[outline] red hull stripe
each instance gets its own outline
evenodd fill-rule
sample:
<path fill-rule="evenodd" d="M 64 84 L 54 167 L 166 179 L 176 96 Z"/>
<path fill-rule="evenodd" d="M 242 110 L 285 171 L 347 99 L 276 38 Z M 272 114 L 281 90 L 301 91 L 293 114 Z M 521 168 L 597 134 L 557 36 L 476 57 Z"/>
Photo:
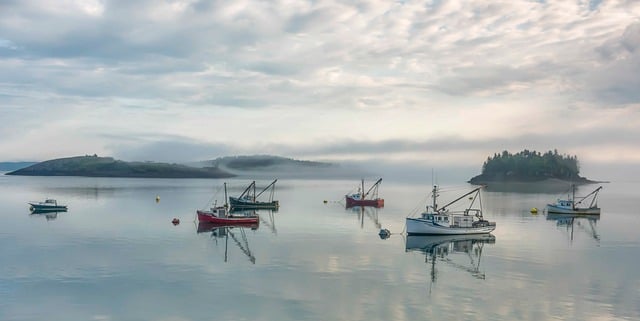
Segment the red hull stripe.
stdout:
<path fill-rule="evenodd" d="M 363 200 L 356 200 L 349 197 L 346 197 L 346 201 L 347 207 L 356 206 L 369 206 L 380 207 L 384 207 L 384 199 Z"/>

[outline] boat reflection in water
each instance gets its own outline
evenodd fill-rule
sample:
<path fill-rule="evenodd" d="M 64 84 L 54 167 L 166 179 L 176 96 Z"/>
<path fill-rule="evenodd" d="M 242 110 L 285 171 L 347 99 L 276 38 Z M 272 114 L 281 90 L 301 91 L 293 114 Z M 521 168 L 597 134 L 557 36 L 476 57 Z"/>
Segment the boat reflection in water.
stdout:
<path fill-rule="evenodd" d="M 35 217 L 45 217 L 47 221 L 56 219 L 58 215 L 58 213 L 64 213 L 68 211 L 64 210 L 59 211 L 43 210 L 39 210 L 35 209 L 37 210 L 33 210 L 30 212 L 30 216 Z"/>
<path fill-rule="evenodd" d="M 234 214 L 238 214 L 246 216 L 256 216 L 259 218 L 259 222 L 255 224 L 255 228 L 251 229 L 256 229 L 259 224 L 267 227 L 272 233 L 277 235 L 277 229 L 275 225 L 275 213 L 279 210 L 275 209 L 262 209 L 258 210 L 244 209 L 232 209 L 228 213 Z"/>
<path fill-rule="evenodd" d="M 373 207 L 357 206 L 353 206 L 355 207 L 350 207 L 346 209 L 348 211 L 352 213 L 356 213 L 360 224 L 360 228 L 363 229 L 365 224 L 365 215 L 372 222 L 376 229 L 380 230 L 383 227 L 379 221 L 378 212 L 379 214 L 379 208 Z"/>
<path fill-rule="evenodd" d="M 229 254 L 229 237 L 249 259 L 251 263 L 255 264 L 255 257 L 251 252 L 245 230 L 247 229 L 256 230 L 258 229 L 259 225 L 258 223 L 236 223 L 232 225 L 206 222 L 199 222 L 197 228 L 197 233 L 211 233 L 211 238 L 215 240 L 216 246 L 219 240 L 224 238 L 225 255 L 223 260 L 227 263 Z"/>
<path fill-rule="evenodd" d="M 411 235 L 407 236 L 405 252 L 418 251 L 425 253 L 425 262 L 430 263 L 431 269 L 431 283 L 435 282 L 438 276 L 438 272 L 436 268 L 436 261 L 442 262 L 448 266 L 468 272 L 474 277 L 480 279 L 485 279 L 485 273 L 480 271 L 479 267 L 484 244 L 495 244 L 495 237 L 491 234 L 475 234 L 471 235 L 431 235 L 427 236 Z"/>
<path fill-rule="evenodd" d="M 570 242 L 573 242 L 574 238 L 574 227 L 576 227 L 589 235 L 598 242 L 600 241 L 600 237 L 596 229 L 597 222 L 600 218 L 600 215 L 589 214 L 587 215 L 564 214 L 547 213 L 547 220 L 555 221 L 557 226 L 565 229 L 569 235 Z"/>

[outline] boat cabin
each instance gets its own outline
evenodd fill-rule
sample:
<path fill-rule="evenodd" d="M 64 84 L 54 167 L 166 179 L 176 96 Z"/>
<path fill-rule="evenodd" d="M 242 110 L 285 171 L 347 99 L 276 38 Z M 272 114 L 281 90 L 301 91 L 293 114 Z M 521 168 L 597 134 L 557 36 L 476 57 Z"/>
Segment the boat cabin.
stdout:
<path fill-rule="evenodd" d="M 46 199 L 44 202 L 45 205 L 57 205 L 57 201 L 54 199 Z"/>
<path fill-rule="evenodd" d="M 436 214 L 432 213 L 423 213 L 422 216 L 423 219 L 430 221 L 437 224 L 444 225 L 448 225 L 449 223 L 449 215 Z"/>
<path fill-rule="evenodd" d="M 573 206 L 573 202 L 569 200 L 562 200 L 558 199 L 557 204 L 557 206 L 561 207 L 572 208 Z"/>
<path fill-rule="evenodd" d="M 354 200 L 360 200 L 361 198 L 361 197 L 360 193 L 356 193 L 354 194 L 348 195 L 348 197 Z"/>
<path fill-rule="evenodd" d="M 220 206 L 218 207 L 212 207 L 211 209 L 211 213 L 212 215 L 217 217 L 222 218 L 227 216 L 227 209 L 224 207 L 220 207 Z"/>
<path fill-rule="evenodd" d="M 474 226 L 474 219 L 472 215 L 469 215 L 472 210 L 468 210 L 463 214 L 450 214 L 446 213 L 440 214 L 426 212 L 422 214 L 422 219 L 429 221 L 437 225 L 455 227 L 468 228 Z M 479 211 L 476 214 L 476 216 L 481 215 Z"/>

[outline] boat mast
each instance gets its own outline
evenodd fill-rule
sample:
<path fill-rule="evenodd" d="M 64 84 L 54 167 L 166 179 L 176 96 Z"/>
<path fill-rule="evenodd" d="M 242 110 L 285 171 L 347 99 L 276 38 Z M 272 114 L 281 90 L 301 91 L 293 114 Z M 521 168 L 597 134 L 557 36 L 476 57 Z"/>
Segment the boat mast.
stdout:
<path fill-rule="evenodd" d="M 576 209 L 575 202 L 575 184 L 572 184 L 572 195 L 571 202 L 573 211 L 574 210 Z"/>
<path fill-rule="evenodd" d="M 361 193 L 360 197 L 361 195 L 361 200 L 364 200 L 365 196 L 364 191 L 364 180 L 363 178 L 361 182 L 362 186 Z"/>
<path fill-rule="evenodd" d="M 437 199 L 437 186 L 435 185 L 433 185 L 432 195 L 433 203 L 432 208 L 433 206 L 433 211 L 435 212 L 439 211 L 437 209 L 436 197 Z"/>
<path fill-rule="evenodd" d="M 226 181 L 224 184 L 224 191 L 225 195 L 224 200 L 225 200 L 224 207 L 227 208 L 228 208 L 228 205 L 227 200 L 228 202 L 227 194 Z"/>

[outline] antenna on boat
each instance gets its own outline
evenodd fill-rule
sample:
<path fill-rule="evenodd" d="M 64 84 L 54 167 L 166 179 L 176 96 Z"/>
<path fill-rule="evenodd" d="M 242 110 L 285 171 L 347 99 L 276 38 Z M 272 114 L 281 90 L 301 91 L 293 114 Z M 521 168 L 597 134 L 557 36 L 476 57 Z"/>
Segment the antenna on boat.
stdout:
<path fill-rule="evenodd" d="M 431 180 L 432 181 L 431 184 L 433 187 L 435 183 L 434 180 L 434 170 L 432 167 L 431 175 L 432 173 L 431 177 L 432 175 Z"/>

